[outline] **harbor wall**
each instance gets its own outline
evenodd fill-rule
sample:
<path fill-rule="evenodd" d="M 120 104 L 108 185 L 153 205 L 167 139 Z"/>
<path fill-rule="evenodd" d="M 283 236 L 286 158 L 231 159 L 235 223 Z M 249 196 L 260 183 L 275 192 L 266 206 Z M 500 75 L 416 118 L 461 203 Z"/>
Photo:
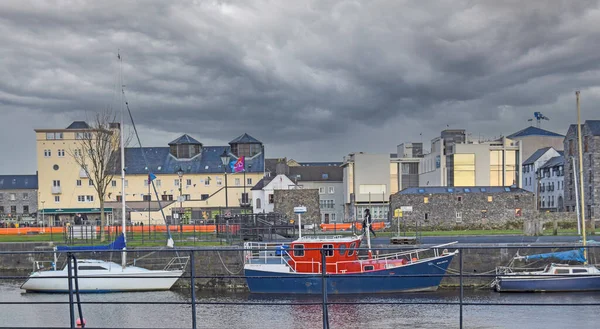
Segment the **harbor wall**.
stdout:
<path fill-rule="evenodd" d="M 508 248 L 508 246 L 519 246 L 514 244 L 456 244 L 447 248 L 449 252 L 464 246 L 472 249 L 462 249 L 463 269 L 463 282 L 465 286 L 488 287 L 492 280 L 496 266 L 508 266 L 516 254 L 522 255 L 569 250 L 573 248 L 564 248 L 564 245 L 556 244 L 551 248 L 530 248 L 536 244 L 523 245 L 518 249 Z M 210 291 L 231 290 L 247 290 L 245 280 L 235 276 L 243 276 L 243 252 L 236 247 L 219 246 L 196 249 L 194 263 L 195 267 L 196 285 L 198 289 Z M 12 251 L 23 251 L 29 253 L 17 254 L 0 254 L 0 275 L 27 275 L 33 270 L 33 260 L 52 260 L 52 254 L 37 254 L 33 251 L 51 250 L 49 243 L 0 243 L 0 250 L 5 252 Z M 171 257 L 176 256 L 172 250 L 158 249 L 151 252 L 131 250 L 128 253 L 128 262 L 135 260 L 136 265 L 151 269 L 162 269 Z M 450 276 L 459 273 L 460 259 L 458 253 L 450 265 L 447 275 L 442 282 L 442 286 L 451 287 L 459 285 L 459 277 Z M 103 254 L 78 254 L 78 258 L 100 258 L 120 263 L 120 253 L 114 252 Z M 549 263 L 545 260 L 525 262 L 521 261 L 515 262 L 514 267 L 542 267 Z M 600 246 L 590 247 L 588 258 L 592 264 L 600 263 Z M 383 245 L 375 245 L 373 249 L 386 248 L 379 253 L 388 253 L 408 249 L 397 246 Z M 189 286 L 190 265 L 185 278 L 178 280 L 177 287 L 188 290 Z M 189 249 L 179 249 L 179 256 L 190 255 Z M 64 253 L 58 264 L 64 264 L 65 257 Z"/>

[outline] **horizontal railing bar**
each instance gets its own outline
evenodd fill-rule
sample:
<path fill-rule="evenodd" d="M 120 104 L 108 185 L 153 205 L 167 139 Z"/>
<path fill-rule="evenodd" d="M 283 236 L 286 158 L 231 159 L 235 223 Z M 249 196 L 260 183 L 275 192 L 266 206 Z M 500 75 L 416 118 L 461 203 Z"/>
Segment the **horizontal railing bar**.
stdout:
<path fill-rule="evenodd" d="M 460 301 L 411 301 L 387 302 L 383 301 L 371 302 L 367 301 L 361 302 L 342 302 L 328 301 L 327 304 L 332 305 L 425 305 L 460 305 Z M 592 303 L 498 303 L 490 303 L 462 302 L 462 305 L 471 306 L 600 306 L 600 302 Z M 204 302 L 196 301 L 195 305 L 239 305 L 244 306 L 248 305 L 263 306 L 300 305 L 322 305 L 322 302 Z M 93 301 L 82 301 L 81 304 L 100 305 L 191 305 L 191 302 L 130 301 L 113 301 L 109 302 Z M 53 305 L 70 304 L 66 301 L 64 302 L 0 302 L 0 305 L 8 305 L 12 304 L 17 305 L 43 305 L 48 304 Z M 344 295 L 330 295 L 331 298 L 342 297 Z M 313 294 L 314 298 L 320 294 Z"/>

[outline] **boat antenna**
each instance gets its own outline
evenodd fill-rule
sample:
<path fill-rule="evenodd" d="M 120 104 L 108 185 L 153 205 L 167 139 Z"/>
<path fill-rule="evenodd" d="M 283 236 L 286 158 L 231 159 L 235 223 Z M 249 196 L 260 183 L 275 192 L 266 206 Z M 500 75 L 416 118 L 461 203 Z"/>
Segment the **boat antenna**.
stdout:
<path fill-rule="evenodd" d="M 124 246 L 122 254 L 122 266 L 124 270 L 126 267 L 126 259 L 127 255 L 126 248 L 127 244 L 126 231 L 126 206 L 125 183 L 125 173 L 124 144 L 124 110 L 123 103 L 124 91 L 124 87 L 122 69 L 122 62 L 120 54 L 120 50 L 118 50 L 117 56 L 119 60 L 119 79 L 122 93 L 121 106 L 120 135 L 120 147 L 121 169 L 121 188 L 122 196 L 121 200 L 122 214 L 122 230 L 124 241 Z"/>
<path fill-rule="evenodd" d="M 579 169 L 580 189 L 581 205 L 580 209 L 582 228 L 582 233 L 584 252 L 584 258 L 585 260 L 584 265 L 587 265 L 588 261 L 587 260 L 586 235 L 585 214 L 585 203 L 583 175 L 583 166 L 582 143 L 582 138 L 580 112 L 580 91 L 576 91 L 577 118 L 578 140 Z"/>

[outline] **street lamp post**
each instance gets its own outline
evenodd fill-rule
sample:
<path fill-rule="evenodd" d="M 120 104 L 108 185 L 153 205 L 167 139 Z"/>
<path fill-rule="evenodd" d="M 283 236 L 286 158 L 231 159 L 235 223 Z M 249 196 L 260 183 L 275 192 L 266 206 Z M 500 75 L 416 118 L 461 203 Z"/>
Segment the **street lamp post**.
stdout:
<path fill-rule="evenodd" d="M 229 163 L 229 155 L 225 149 L 221 156 L 221 160 L 224 168 L 225 184 L 226 209 L 227 207 L 228 209 L 228 191 L 227 172 L 227 167 Z"/>
<path fill-rule="evenodd" d="M 183 171 L 181 167 L 178 168 L 177 174 L 179 178 L 179 198 L 180 204 L 179 213 L 179 217 L 180 225 L 182 222 L 183 209 L 182 206 L 182 183 Z"/>
<path fill-rule="evenodd" d="M 41 201 L 42 207 L 42 229 L 44 228 L 44 224 L 45 222 L 44 223 L 45 218 L 44 213 L 45 215 L 45 209 L 44 205 L 45 201 Z"/>

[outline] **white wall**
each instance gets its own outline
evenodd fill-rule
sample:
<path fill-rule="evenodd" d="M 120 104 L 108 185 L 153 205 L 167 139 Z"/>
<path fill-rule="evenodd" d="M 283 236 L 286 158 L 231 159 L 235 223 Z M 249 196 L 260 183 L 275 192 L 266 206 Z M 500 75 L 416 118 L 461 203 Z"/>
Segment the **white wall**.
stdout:
<path fill-rule="evenodd" d="M 256 190 L 252 191 L 253 209 L 253 213 L 269 213 L 274 211 L 274 204 L 269 202 L 270 197 L 274 192 L 274 190 L 286 190 L 296 188 L 296 184 L 292 181 L 285 175 L 278 175 L 270 181 L 262 190 Z M 261 198 L 261 207 L 260 209 L 256 207 L 256 199 Z"/>

